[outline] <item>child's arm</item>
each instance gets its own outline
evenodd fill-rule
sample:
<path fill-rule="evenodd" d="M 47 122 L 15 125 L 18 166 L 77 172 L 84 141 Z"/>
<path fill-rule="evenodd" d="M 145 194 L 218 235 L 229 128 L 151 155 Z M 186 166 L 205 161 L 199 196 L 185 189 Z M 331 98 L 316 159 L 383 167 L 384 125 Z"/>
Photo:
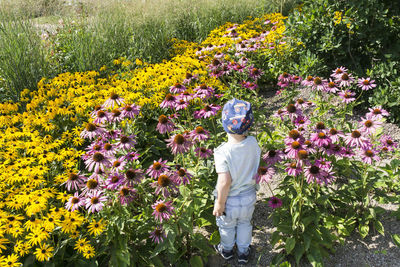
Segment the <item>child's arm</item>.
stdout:
<path fill-rule="evenodd" d="M 216 188 L 218 197 L 214 207 L 213 214 L 215 216 L 222 216 L 224 211 L 225 211 L 225 205 L 228 194 L 230 189 L 231 181 L 231 176 L 229 172 L 226 172 L 222 173 L 218 173 L 218 177 L 217 184 Z"/>

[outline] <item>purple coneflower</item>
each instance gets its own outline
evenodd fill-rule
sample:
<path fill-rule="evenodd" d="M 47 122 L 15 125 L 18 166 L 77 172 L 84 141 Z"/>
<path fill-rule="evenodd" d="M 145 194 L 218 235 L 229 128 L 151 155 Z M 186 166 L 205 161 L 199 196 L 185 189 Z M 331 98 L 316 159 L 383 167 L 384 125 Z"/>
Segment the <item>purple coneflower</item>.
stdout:
<path fill-rule="evenodd" d="M 131 151 L 132 152 L 129 152 L 125 155 L 121 157 L 121 160 L 126 161 L 133 161 L 139 158 L 140 154 L 139 154 L 135 152 Z"/>
<path fill-rule="evenodd" d="M 107 108 L 108 107 L 114 108 L 115 105 L 120 105 L 124 104 L 124 99 L 120 97 L 117 93 L 113 92 L 111 92 L 109 98 L 104 102 L 103 106 Z"/>
<path fill-rule="evenodd" d="M 170 147 L 172 151 L 173 154 L 175 155 L 179 153 L 184 153 L 190 150 L 192 143 L 188 137 L 182 134 L 176 134 L 170 138 L 165 140 L 170 143 L 167 144 L 167 147 Z"/>
<path fill-rule="evenodd" d="M 329 170 L 323 169 L 314 164 L 310 166 L 305 169 L 305 175 L 308 183 L 311 183 L 316 182 L 321 185 L 330 183 L 333 179 L 332 173 L 331 170 Z"/>
<path fill-rule="evenodd" d="M 194 75 L 190 73 L 186 73 L 185 75 L 185 79 L 183 81 L 184 84 L 188 84 L 193 80 L 194 80 L 198 79 L 198 75 L 196 74 Z"/>
<path fill-rule="evenodd" d="M 298 108 L 297 108 L 295 104 L 289 104 L 286 108 L 285 114 L 289 115 L 289 118 L 292 120 L 296 119 L 298 116 L 302 116 L 303 114 L 302 115 L 302 110 Z"/>
<path fill-rule="evenodd" d="M 135 116 L 139 115 L 140 111 L 140 106 L 134 105 L 136 104 L 132 104 L 130 105 L 126 105 L 122 110 L 122 118 L 131 118 L 131 119 L 135 118 Z"/>
<path fill-rule="evenodd" d="M 331 77 L 332 77 L 336 79 L 340 78 L 342 74 L 347 73 L 348 69 L 344 67 L 341 66 L 341 67 L 335 69 L 331 75 Z"/>
<path fill-rule="evenodd" d="M 161 193 L 164 197 L 165 198 L 169 197 L 171 192 L 170 191 L 173 193 L 177 191 L 176 185 L 173 179 L 168 173 L 164 173 L 157 178 L 157 181 L 153 182 L 151 185 L 151 186 L 156 188 L 155 193 L 157 195 L 159 195 Z"/>
<path fill-rule="evenodd" d="M 94 124 L 104 124 L 110 120 L 108 112 L 107 112 L 103 110 L 100 110 L 96 111 L 95 116 L 93 116 L 94 120 L 93 121 Z"/>
<path fill-rule="evenodd" d="M 87 159 L 85 162 L 87 168 L 89 172 L 95 170 L 93 171 L 97 172 L 100 170 L 104 172 L 106 167 L 107 168 L 111 166 L 111 163 L 109 159 L 109 158 L 102 153 L 101 152 L 97 152 L 93 154 L 91 158 Z"/>
<path fill-rule="evenodd" d="M 110 113 L 110 121 L 113 122 L 119 122 L 123 120 L 123 116 L 121 114 L 123 113 L 119 110 L 121 109 L 113 109 Z"/>
<path fill-rule="evenodd" d="M 78 189 L 82 184 L 84 181 L 84 176 L 79 175 L 79 171 L 78 173 L 72 172 L 71 171 L 68 175 L 68 180 L 60 185 L 65 185 L 68 191 L 74 190 L 78 190 Z"/>
<path fill-rule="evenodd" d="M 325 87 L 326 91 L 332 93 L 336 93 L 338 90 L 339 92 L 339 90 L 336 83 L 333 81 L 331 80 L 333 79 L 329 79 L 329 82 L 327 82 Z"/>
<path fill-rule="evenodd" d="M 177 185 L 181 185 L 182 184 L 184 185 L 189 184 L 193 176 L 186 170 L 182 168 L 178 168 L 180 169 L 175 172 L 174 171 L 173 178 L 174 180 Z"/>
<path fill-rule="evenodd" d="M 302 77 L 300 76 L 294 75 L 293 77 L 292 75 L 291 82 L 294 84 L 300 84 L 302 81 Z"/>
<path fill-rule="evenodd" d="M 361 132 L 357 130 L 355 130 L 350 133 L 347 133 L 345 137 L 345 141 L 346 145 L 353 147 L 356 147 L 365 148 L 369 147 L 369 143 L 367 139 L 363 136 Z"/>
<path fill-rule="evenodd" d="M 286 144 L 290 144 L 294 141 L 300 141 L 298 142 L 303 143 L 305 139 L 297 129 L 292 129 L 288 134 L 288 135 L 284 140 Z"/>
<path fill-rule="evenodd" d="M 262 156 L 262 158 L 267 165 L 273 165 L 278 162 L 284 159 L 284 153 L 280 150 L 270 149 L 269 151 Z"/>
<path fill-rule="evenodd" d="M 173 213 L 174 208 L 171 204 L 171 201 L 166 202 L 162 200 L 160 200 L 158 201 L 152 205 L 152 207 L 154 210 L 152 214 L 155 218 L 156 219 L 161 222 L 164 220 L 169 220 L 169 219 Z"/>
<path fill-rule="evenodd" d="M 370 78 L 359 78 L 357 83 L 358 87 L 365 91 L 372 89 L 376 87 L 375 80 L 370 80 Z"/>
<path fill-rule="evenodd" d="M 342 131 L 336 129 L 336 128 L 332 128 L 330 129 L 328 134 L 331 140 L 335 143 L 339 142 L 340 139 L 338 138 L 343 138 L 345 137 Z"/>
<path fill-rule="evenodd" d="M 116 149 L 114 144 L 108 143 L 109 142 L 102 144 L 102 148 L 101 152 L 103 152 L 106 156 L 110 156 L 110 157 L 114 156 L 115 150 Z"/>
<path fill-rule="evenodd" d="M 347 91 L 341 91 L 337 94 L 341 97 L 343 102 L 347 104 L 348 103 L 355 101 L 355 93 L 349 90 L 345 90 Z"/>
<path fill-rule="evenodd" d="M 107 197 L 102 195 L 102 192 L 98 191 L 87 195 L 89 196 L 88 197 L 85 201 L 86 206 L 85 207 L 88 211 L 92 213 L 101 211 L 102 210 L 104 206 L 104 202 L 107 201 L 108 198 Z"/>
<path fill-rule="evenodd" d="M 186 87 L 180 83 L 176 83 L 176 84 L 170 87 L 170 92 L 174 94 L 179 94 L 185 91 L 186 89 Z"/>
<path fill-rule="evenodd" d="M 174 124 L 168 117 L 164 115 L 160 115 L 158 120 L 159 122 L 156 129 L 162 134 L 165 134 L 166 132 L 170 132 L 174 130 Z"/>
<path fill-rule="evenodd" d="M 241 86 L 250 90 L 254 90 L 258 88 L 258 85 L 257 84 L 253 82 L 249 82 L 243 81 L 241 84 L 243 85 Z"/>
<path fill-rule="evenodd" d="M 195 93 L 194 97 L 198 97 L 202 99 L 205 99 L 211 97 L 214 93 L 214 89 L 210 87 L 205 84 L 202 84 L 200 85 L 194 89 Z"/>
<path fill-rule="evenodd" d="M 70 197 L 68 201 L 65 206 L 66 209 L 72 211 L 79 209 L 79 207 L 83 206 L 84 202 L 80 197 L 78 193 L 79 192 L 75 192 L 74 196 Z"/>
<path fill-rule="evenodd" d="M 278 208 L 282 206 L 282 200 L 274 196 L 270 198 L 268 202 L 268 206 L 271 208 L 276 209 L 274 208 Z"/>
<path fill-rule="evenodd" d="M 133 185 L 141 182 L 144 176 L 143 171 L 144 170 L 138 169 L 133 169 L 131 168 L 127 170 L 126 169 L 125 176 L 126 185 L 130 186 L 134 186 Z"/>
<path fill-rule="evenodd" d="M 205 159 L 211 156 L 213 153 L 211 149 L 208 149 L 204 147 L 197 147 L 196 149 L 195 147 L 196 156 Z"/>
<path fill-rule="evenodd" d="M 336 78 L 335 82 L 339 84 L 337 85 L 340 87 L 350 86 L 354 81 L 354 78 L 350 75 L 352 74 L 344 73 L 341 75 L 336 77 Z"/>
<path fill-rule="evenodd" d="M 104 134 L 106 130 L 103 128 L 93 123 L 87 123 L 84 129 L 81 133 L 80 136 L 81 138 L 85 138 L 94 139 Z"/>
<path fill-rule="evenodd" d="M 311 86 L 312 89 L 314 90 L 321 91 L 325 91 L 327 81 L 324 79 L 319 78 L 321 77 L 315 77 L 313 80 L 313 82 Z"/>
<path fill-rule="evenodd" d="M 309 87 L 313 85 L 314 77 L 310 75 L 305 78 L 307 79 L 304 79 L 301 83 L 301 85 L 305 86 L 309 86 Z"/>
<path fill-rule="evenodd" d="M 272 167 L 266 167 L 260 166 L 258 169 L 257 173 L 255 179 L 256 177 L 256 183 L 267 183 L 273 180 L 272 179 L 272 178 L 275 173 L 275 169 Z"/>
<path fill-rule="evenodd" d="M 156 178 L 169 169 L 169 168 L 165 163 L 168 161 L 166 160 L 163 161 L 161 158 L 157 161 L 153 161 L 155 162 L 146 170 L 146 172 L 150 177 L 155 178 Z"/>
<path fill-rule="evenodd" d="M 179 96 L 178 94 L 177 98 L 179 100 L 183 100 L 187 102 L 191 101 L 194 97 L 195 96 L 187 91 L 182 92 Z"/>
<path fill-rule="evenodd" d="M 122 186 L 119 190 L 119 198 L 121 205 L 126 205 L 132 202 L 137 196 L 137 190 L 134 189 L 126 186 Z"/>
<path fill-rule="evenodd" d="M 151 238 L 153 242 L 158 244 L 163 242 L 165 237 L 167 237 L 165 232 L 162 227 L 163 226 L 157 226 L 154 231 L 153 230 L 150 234 L 150 238 Z"/>
<path fill-rule="evenodd" d="M 369 118 L 373 118 L 380 119 L 384 117 L 382 116 L 389 116 L 389 114 L 384 108 L 383 110 L 381 106 L 375 106 L 377 107 L 369 108 L 369 110 L 370 112 L 366 114 L 366 117 Z"/>
<path fill-rule="evenodd" d="M 89 177 L 85 183 L 81 188 L 82 192 L 81 195 L 84 196 L 89 195 L 87 194 L 92 194 L 102 189 L 101 183 L 98 181 L 103 181 L 103 178 L 101 177 L 96 177 L 93 175 L 90 177 Z"/>
<path fill-rule="evenodd" d="M 203 118 L 208 118 L 212 116 L 215 116 L 217 113 L 221 108 L 221 106 L 212 104 L 208 105 L 207 103 L 206 105 L 203 109 L 194 112 L 194 118 L 198 119 Z"/>
<path fill-rule="evenodd" d="M 311 141 L 315 144 L 320 147 L 327 146 L 331 143 L 332 143 L 332 141 L 328 135 L 323 131 L 319 131 L 321 132 L 312 133 L 311 136 Z"/>
<path fill-rule="evenodd" d="M 295 126 L 299 128 L 300 127 L 306 128 L 307 126 L 311 124 L 311 121 L 305 116 L 299 116 L 293 121 L 295 122 L 293 122 Z"/>
<path fill-rule="evenodd" d="M 360 132 L 364 133 L 368 135 L 372 135 L 376 132 L 377 128 L 381 127 L 382 123 L 382 122 L 376 119 L 370 118 L 362 118 L 361 122 L 360 123 L 361 127 Z"/>
<path fill-rule="evenodd" d="M 397 143 L 394 142 L 391 136 L 387 135 L 384 135 L 380 137 L 381 148 L 387 147 L 386 148 L 385 150 L 389 151 L 393 151 L 397 146 Z"/>
<path fill-rule="evenodd" d="M 173 108 L 175 107 L 176 97 L 173 95 L 168 93 L 163 101 L 160 105 L 161 108 Z"/>
<path fill-rule="evenodd" d="M 191 139 L 196 142 L 196 141 L 200 142 L 201 141 L 207 140 L 209 137 L 209 132 L 205 130 L 202 126 L 197 126 L 195 129 L 190 132 L 190 134 L 189 134 Z"/>
<path fill-rule="evenodd" d="M 117 140 L 120 142 L 116 143 L 116 147 L 119 149 L 122 149 L 127 151 L 133 148 L 136 143 L 135 138 L 137 136 L 133 135 L 133 134 L 129 136 L 125 135 L 122 134 Z"/>
<path fill-rule="evenodd" d="M 264 73 L 262 70 L 254 67 L 250 69 L 249 72 L 249 77 L 250 77 L 255 80 L 259 79 Z"/>
<path fill-rule="evenodd" d="M 120 159 L 116 159 L 112 162 L 112 166 L 111 167 L 113 171 L 117 172 L 121 172 L 124 168 L 127 163 L 123 158 L 118 158 Z"/>
<path fill-rule="evenodd" d="M 288 167 L 285 170 L 288 174 L 294 176 L 298 176 L 302 171 L 302 169 L 301 164 L 300 164 L 295 161 L 292 162 L 284 164 Z"/>
<path fill-rule="evenodd" d="M 361 154 L 362 161 L 370 165 L 371 165 L 373 161 L 379 161 L 380 159 L 377 153 L 374 149 L 370 148 L 371 149 L 366 149 L 362 150 L 360 154 Z"/>
<path fill-rule="evenodd" d="M 180 100 L 176 100 L 175 105 L 174 107 L 176 111 L 183 109 L 185 109 L 189 106 L 189 102 L 186 101 L 182 99 L 178 99 Z"/>
<path fill-rule="evenodd" d="M 292 81 L 292 75 L 288 74 L 290 73 L 284 72 L 280 75 L 279 74 L 278 81 L 280 81 L 284 83 L 288 83 Z"/>
<path fill-rule="evenodd" d="M 297 109 L 299 109 L 306 108 L 310 106 L 309 101 L 305 101 L 304 99 L 300 98 L 298 98 L 295 103 L 296 104 L 294 104 Z"/>
<path fill-rule="evenodd" d="M 297 141 L 295 141 L 293 142 L 288 144 L 288 147 L 285 149 L 286 155 L 289 158 L 296 158 L 299 150 L 303 150 L 305 148 L 303 148 L 301 143 Z"/>
<path fill-rule="evenodd" d="M 125 183 L 125 179 L 124 179 L 123 175 L 116 172 L 115 172 L 108 176 L 108 177 L 105 183 L 106 188 L 112 190 L 114 190 L 118 188 L 123 184 Z"/>

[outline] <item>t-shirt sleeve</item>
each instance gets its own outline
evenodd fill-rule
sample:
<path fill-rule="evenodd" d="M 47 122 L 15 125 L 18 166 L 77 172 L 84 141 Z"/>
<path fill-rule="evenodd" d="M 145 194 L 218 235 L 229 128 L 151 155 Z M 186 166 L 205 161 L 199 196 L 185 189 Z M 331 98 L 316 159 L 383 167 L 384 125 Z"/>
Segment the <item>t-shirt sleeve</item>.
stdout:
<path fill-rule="evenodd" d="M 228 172 L 229 170 L 225 154 L 220 150 L 222 149 L 215 149 L 214 152 L 214 158 L 216 171 L 217 173 L 221 173 Z"/>

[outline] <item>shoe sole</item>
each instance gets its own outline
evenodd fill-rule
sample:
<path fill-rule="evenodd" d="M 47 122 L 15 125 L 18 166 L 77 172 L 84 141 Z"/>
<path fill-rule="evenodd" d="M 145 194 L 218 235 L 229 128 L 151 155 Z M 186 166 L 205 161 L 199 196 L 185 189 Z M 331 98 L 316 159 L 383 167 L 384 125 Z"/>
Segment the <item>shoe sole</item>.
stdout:
<path fill-rule="evenodd" d="M 234 257 L 233 256 L 233 255 L 227 257 L 222 254 L 215 245 L 214 247 L 215 251 L 223 258 L 226 260 L 228 260 Z"/>

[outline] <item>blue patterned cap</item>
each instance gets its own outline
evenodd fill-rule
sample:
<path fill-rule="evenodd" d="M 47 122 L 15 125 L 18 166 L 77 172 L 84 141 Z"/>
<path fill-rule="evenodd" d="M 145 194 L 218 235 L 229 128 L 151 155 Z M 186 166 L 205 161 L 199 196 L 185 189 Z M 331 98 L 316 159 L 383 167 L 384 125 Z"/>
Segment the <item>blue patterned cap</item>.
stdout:
<path fill-rule="evenodd" d="M 252 124 L 254 120 L 251 104 L 249 102 L 233 98 L 226 103 L 223 108 L 222 114 L 222 118 L 221 118 L 224 129 L 227 133 L 236 134 L 243 134 Z"/>

